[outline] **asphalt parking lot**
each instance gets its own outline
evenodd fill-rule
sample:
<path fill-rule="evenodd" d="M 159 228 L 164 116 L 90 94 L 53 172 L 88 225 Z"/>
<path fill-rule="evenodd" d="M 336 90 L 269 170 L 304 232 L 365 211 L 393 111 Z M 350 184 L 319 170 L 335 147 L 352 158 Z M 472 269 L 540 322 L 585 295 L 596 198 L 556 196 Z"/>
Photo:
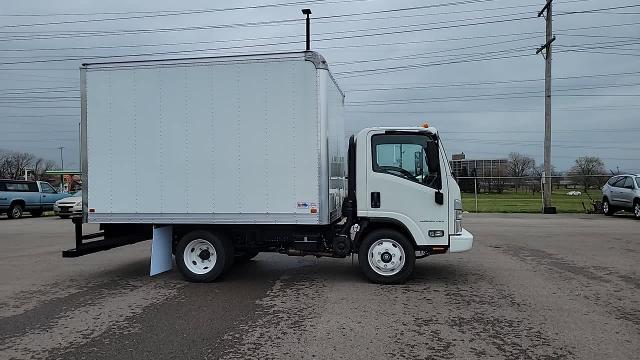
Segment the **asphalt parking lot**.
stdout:
<path fill-rule="evenodd" d="M 235 266 L 219 283 L 193 284 L 185 282 L 175 270 L 152 278 L 148 276 L 150 241 L 76 259 L 61 259 L 60 251 L 73 246 L 72 222 L 51 217 L 0 221 L 0 358 L 51 359 L 232 358 L 339 358 L 360 359 L 383 358 L 440 359 L 480 358 L 513 359 L 636 359 L 640 350 L 640 222 L 626 216 L 549 215 L 484 215 L 467 215 L 464 225 L 477 237 L 471 253 L 439 255 L 417 261 L 415 274 L 405 285 L 381 286 L 366 282 L 357 269 L 357 259 L 321 259 L 262 254 L 249 263 Z"/>

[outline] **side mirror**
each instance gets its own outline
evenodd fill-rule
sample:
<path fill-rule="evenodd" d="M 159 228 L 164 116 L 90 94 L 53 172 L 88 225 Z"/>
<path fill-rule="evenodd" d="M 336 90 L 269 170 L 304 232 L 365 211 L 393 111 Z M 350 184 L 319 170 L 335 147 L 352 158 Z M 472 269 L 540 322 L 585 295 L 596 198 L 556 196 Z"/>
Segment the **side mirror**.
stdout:
<path fill-rule="evenodd" d="M 426 149 L 426 153 L 428 169 L 429 174 L 437 174 L 437 178 L 434 184 L 439 191 L 442 187 L 442 184 L 440 170 L 440 160 L 438 143 L 435 141 L 428 141 Z M 437 198 L 436 199 L 437 204 L 441 204 L 444 202 L 439 202 Z"/>
<path fill-rule="evenodd" d="M 439 153 L 438 146 L 437 142 L 433 141 L 429 141 L 427 144 L 426 153 L 429 173 L 437 173 L 439 170 Z"/>

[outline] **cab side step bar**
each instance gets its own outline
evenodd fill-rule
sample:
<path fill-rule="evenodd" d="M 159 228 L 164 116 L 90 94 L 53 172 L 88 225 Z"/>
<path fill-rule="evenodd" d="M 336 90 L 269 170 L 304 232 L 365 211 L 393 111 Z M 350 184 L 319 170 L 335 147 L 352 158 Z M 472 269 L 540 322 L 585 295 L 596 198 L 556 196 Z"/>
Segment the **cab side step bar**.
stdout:
<path fill-rule="evenodd" d="M 97 233 L 87 234 L 82 234 L 82 217 L 74 217 L 72 220 L 74 224 L 75 232 L 75 239 L 76 247 L 62 252 L 62 257 L 67 258 L 73 258 L 126 245 L 148 240 L 152 238 L 152 226 L 143 224 L 101 224 L 101 231 Z M 85 240 L 97 239 L 92 241 L 85 241 Z"/>

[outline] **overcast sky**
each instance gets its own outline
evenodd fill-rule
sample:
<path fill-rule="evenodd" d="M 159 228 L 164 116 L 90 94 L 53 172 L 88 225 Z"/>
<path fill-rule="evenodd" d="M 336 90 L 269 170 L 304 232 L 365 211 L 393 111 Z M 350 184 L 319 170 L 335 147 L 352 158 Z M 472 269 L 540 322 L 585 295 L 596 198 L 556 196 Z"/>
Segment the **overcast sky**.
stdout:
<path fill-rule="evenodd" d="M 285 0 L 251 1 L 92 1 L 70 0 L 62 1 L 3 1 L 0 11 L 0 149 L 32 152 L 39 156 L 59 161 L 59 146 L 64 146 L 65 168 L 78 169 L 79 65 L 83 62 L 124 55 L 143 55 L 134 58 L 193 57 L 295 50 L 304 50 L 304 21 L 299 9 L 312 8 L 312 48 L 324 55 L 346 96 L 348 133 L 370 126 L 413 126 L 428 122 L 440 129 L 449 155 L 463 151 L 470 159 L 503 158 L 513 151 L 529 154 L 542 163 L 544 127 L 544 59 L 534 51 L 544 42 L 545 20 L 535 17 L 545 1 L 541 0 L 443 0 L 421 1 L 398 0 L 306 1 Z M 608 168 L 640 172 L 640 116 L 640 3 L 632 0 L 558 0 L 554 2 L 554 32 L 557 37 L 553 57 L 553 164 L 562 171 L 570 167 L 577 156 L 587 155 L 600 156 Z"/>

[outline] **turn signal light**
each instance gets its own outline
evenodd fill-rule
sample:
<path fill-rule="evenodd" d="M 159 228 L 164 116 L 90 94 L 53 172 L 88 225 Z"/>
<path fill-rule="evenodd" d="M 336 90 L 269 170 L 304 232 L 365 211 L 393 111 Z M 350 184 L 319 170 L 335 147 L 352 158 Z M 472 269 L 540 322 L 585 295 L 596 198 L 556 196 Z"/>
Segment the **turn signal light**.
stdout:
<path fill-rule="evenodd" d="M 429 230 L 428 232 L 428 236 L 431 237 L 443 237 L 444 235 L 444 230 Z"/>

